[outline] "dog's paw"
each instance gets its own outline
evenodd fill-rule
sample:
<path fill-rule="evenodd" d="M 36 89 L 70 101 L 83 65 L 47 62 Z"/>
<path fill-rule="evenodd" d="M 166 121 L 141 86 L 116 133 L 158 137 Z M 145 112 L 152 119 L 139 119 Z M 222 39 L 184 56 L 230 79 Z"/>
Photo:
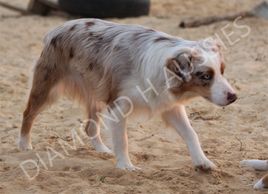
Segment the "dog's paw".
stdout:
<path fill-rule="evenodd" d="M 102 141 L 99 136 L 94 137 L 96 138 L 91 138 L 91 143 L 94 148 L 97 152 L 112 154 L 113 153 L 112 150 L 107 147 Z"/>
<path fill-rule="evenodd" d="M 97 152 L 104 153 L 113 154 L 112 150 L 107 147 L 106 145 L 102 144 L 97 146 L 96 145 L 95 149 Z"/>
<path fill-rule="evenodd" d="M 138 171 L 142 169 L 138 167 L 137 167 L 130 163 L 117 163 L 116 168 L 118 168 L 123 170 L 134 171 Z"/>
<path fill-rule="evenodd" d="M 195 169 L 203 171 L 210 171 L 216 168 L 216 165 L 208 159 L 206 158 L 204 158 L 199 161 L 194 163 L 195 167 Z"/>
<path fill-rule="evenodd" d="M 33 149 L 32 145 L 30 141 L 24 138 L 20 138 L 19 143 L 18 141 L 18 146 L 19 150 L 24 151 L 28 150 L 32 150 Z"/>

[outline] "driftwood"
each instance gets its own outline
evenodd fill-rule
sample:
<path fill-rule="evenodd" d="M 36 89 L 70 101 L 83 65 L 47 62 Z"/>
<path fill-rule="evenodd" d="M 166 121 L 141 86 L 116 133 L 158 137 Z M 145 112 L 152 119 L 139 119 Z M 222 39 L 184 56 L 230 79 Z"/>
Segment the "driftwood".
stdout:
<path fill-rule="evenodd" d="M 218 16 L 212 16 L 204 18 L 198 19 L 186 19 L 180 22 L 179 27 L 185 28 L 192 27 L 198 27 L 202 25 L 208 25 L 216 22 L 225 21 L 232 21 L 239 17 L 244 17 L 242 18 L 249 17 L 258 17 L 268 19 L 268 3 L 265 1 L 263 1 L 252 9 L 252 10 L 236 13 L 237 14 Z"/>
<path fill-rule="evenodd" d="M 198 19 L 187 19 L 180 22 L 179 27 L 186 28 L 194 27 L 198 27 L 204 25 L 208 25 L 216 22 L 225 21 L 232 21 L 237 18 L 240 17 L 252 17 L 254 16 L 251 12 L 245 11 L 247 12 L 241 12 L 237 14 L 221 16 L 212 16 L 204 18 Z"/>
<path fill-rule="evenodd" d="M 59 6 L 58 5 L 57 0 L 30 0 L 28 7 L 28 11 L 29 11 L 33 13 L 42 15 L 46 15 L 48 14 L 50 10 L 59 10 Z"/>

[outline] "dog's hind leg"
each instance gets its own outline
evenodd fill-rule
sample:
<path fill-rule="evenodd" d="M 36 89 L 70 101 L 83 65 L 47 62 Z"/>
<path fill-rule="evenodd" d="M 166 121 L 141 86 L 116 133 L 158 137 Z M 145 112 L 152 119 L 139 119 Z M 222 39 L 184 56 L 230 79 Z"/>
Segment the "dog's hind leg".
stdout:
<path fill-rule="evenodd" d="M 33 122 L 35 118 L 47 104 L 52 103 L 56 98 L 56 89 L 54 92 L 53 88 L 58 82 L 60 77 L 55 69 L 55 66 L 51 65 L 49 66 L 44 63 L 42 58 L 40 58 L 35 68 L 32 85 L 28 101 L 27 106 L 23 114 L 23 118 L 18 145 L 21 150 L 32 149 L 30 133 Z"/>
<path fill-rule="evenodd" d="M 96 102 L 93 102 L 87 105 L 87 107 L 88 121 L 87 119 L 86 124 L 85 130 L 90 139 L 91 143 L 95 150 L 99 152 L 112 153 L 112 152 L 103 142 L 100 135 L 100 112 L 101 110 Z"/>

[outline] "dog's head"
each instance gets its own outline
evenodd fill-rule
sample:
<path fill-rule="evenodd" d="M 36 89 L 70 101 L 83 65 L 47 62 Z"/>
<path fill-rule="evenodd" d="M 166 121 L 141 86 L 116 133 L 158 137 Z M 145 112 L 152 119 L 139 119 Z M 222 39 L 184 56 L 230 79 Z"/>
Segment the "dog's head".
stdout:
<path fill-rule="evenodd" d="M 176 76 L 177 80 L 171 79 L 172 81 L 171 85 L 169 88 L 172 93 L 176 95 L 180 95 L 181 93 L 192 92 L 200 96 L 201 96 L 215 104 L 221 106 L 225 106 L 230 104 L 236 101 L 237 97 L 234 90 L 227 81 L 224 77 L 224 69 L 225 67 L 222 55 L 220 50 L 220 46 L 214 41 L 209 40 L 205 40 L 199 42 L 198 46 L 179 53 L 178 55 L 171 59 L 169 59 L 166 66 L 169 72 L 170 73 Z"/>

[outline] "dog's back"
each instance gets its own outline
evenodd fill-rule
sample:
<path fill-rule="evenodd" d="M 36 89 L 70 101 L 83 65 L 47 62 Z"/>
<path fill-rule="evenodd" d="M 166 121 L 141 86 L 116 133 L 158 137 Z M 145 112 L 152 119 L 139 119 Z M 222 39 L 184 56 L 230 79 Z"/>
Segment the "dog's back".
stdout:
<path fill-rule="evenodd" d="M 106 108 L 108 116 L 104 114 L 105 118 L 109 117 L 109 127 L 112 131 L 114 150 L 117 160 L 117 167 L 132 170 L 138 169 L 131 163 L 128 153 L 128 144 L 125 124 L 128 116 L 133 113 L 133 108 L 151 113 L 161 112 L 164 120 L 168 125 L 176 129 L 188 145 L 193 163 L 198 169 L 212 170 L 216 166 L 207 158 L 203 152 L 196 134 L 192 128 L 188 119 L 183 102 L 194 96 L 199 95 L 220 106 L 225 106 L 234 102 L 237 98 L 234 90 L 223 76 L 224 66 L 219 45 L 214 41 L 205 40 L 201 41 L 191 41 L 178 38 L 150 29 L 135 25 L 126 25 L 113 23 L 95 19 L 82 19 L 68 22 L 52 31 L 44 38 L 45 46 L 35 68 L 32 87 L 27 106 L 24 112 L 19 144 L 20 150 L 31 149 L 30 129 L 35 118 L 47 104 L 52 103 L 62 92 L 69 95 L 83 103 L 87 113 L 87 120 L 85 130 L 96 150 L 102 152 L 112 152 L 103 143 L 100 136 L 100 113 Z"/>

